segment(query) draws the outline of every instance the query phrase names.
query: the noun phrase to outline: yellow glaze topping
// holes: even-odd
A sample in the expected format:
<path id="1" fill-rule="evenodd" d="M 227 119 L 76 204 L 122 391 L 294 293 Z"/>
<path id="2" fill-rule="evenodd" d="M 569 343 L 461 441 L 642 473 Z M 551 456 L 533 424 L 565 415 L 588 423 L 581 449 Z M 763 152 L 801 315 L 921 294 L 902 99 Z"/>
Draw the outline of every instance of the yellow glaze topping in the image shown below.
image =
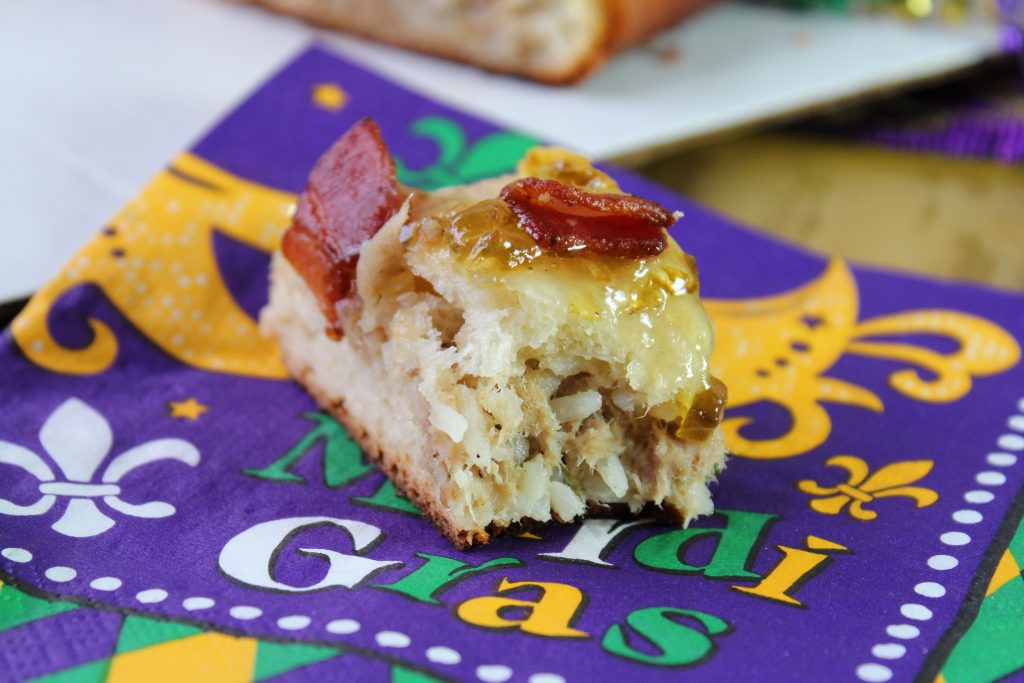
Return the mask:
<path id="1" fill-rule="evenodd" d="M 448 206 L 428 218 L 435 229 L 427 231 L 452 251 L 456 266 L 478 284 L 488 283 L 500 301 L 512 294 L 522 306 L 561 316 L 561 335 L 581 340 L 581 352 L 587 338 L 600 339 L 603 347 L 617 350 L 619 357 L 612 360 L 626 363 L 630 388 L 644 395 L 644 402 L 655 416 L 668 421 L 678 420 L 678 436 L 702 441 L 718 421 L 725 388 L 707 374 L 714 341 L 713 324 L 698 298 L 699 284 L 695 261 L 670 236 L 662 253 L 646 258 L 625 258 L 588 253 L 561 254 L 545 252 L 518 224 L 516 214 L 499 198 L 470 203 L 464 202 Z M 584 157 L 556 148 L 535 148 L 520 162 L 519 169 L 525 174 L 558 180 L 594 192 L 620 192 L 614 180 L 592 166 Z"/>
<path id="2" fill-rule="evenodd" d="M 555 180 L 594 193 L 622 193 L 617 182 L 605 173 L 593 167 L 589 159 L 581 155 L 559 147 L 533 147 L 517 165 L 517 174 L 522 177 L 535 177 Z"/>

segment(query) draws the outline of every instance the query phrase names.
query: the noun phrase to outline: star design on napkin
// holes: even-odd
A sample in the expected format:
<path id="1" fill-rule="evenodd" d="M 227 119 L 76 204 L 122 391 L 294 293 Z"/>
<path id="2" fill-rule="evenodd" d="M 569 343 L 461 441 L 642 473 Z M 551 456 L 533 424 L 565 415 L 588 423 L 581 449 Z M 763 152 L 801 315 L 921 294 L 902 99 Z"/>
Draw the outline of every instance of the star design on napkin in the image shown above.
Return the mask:
<path id="1" fill-rule="evenodd" d="M 209 407 L 197 401 L 193 396 L 183 401 L 170 401 L 168 404 L 170 411 L 170 417 L 175 418 L 180 418 L 195 421 L 203 414 L 209 410 Z"/>
<path id="2" fill-rule="evenodd" d="M 336 83 L 317 83 L 312 87 L 311 94 L 312 101 L 315 105 L 332 113 L 341 110 L 344 106 L 347 100 L 347 95 L 343 89 Z"/>

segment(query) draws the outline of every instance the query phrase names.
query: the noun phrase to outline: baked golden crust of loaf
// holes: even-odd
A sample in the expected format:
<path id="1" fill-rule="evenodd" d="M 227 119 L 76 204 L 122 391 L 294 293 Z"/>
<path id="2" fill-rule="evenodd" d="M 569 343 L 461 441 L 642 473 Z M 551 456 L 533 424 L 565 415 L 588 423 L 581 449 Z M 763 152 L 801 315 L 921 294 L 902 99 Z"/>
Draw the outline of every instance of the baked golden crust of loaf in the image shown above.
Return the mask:
<path id="1" fill-rule="evenodd" d="M 710 4 L 713 0 L 446 0 L 431 2 L 420 0 L 247 0 L 278 12 L 292 15 L 318 26 L 337 29 L 381 42 L 479 66 L 491 71 L 512 74 L 552 84 L 577 82 L 601 66 L 611 56 L 646 39 Z"/>

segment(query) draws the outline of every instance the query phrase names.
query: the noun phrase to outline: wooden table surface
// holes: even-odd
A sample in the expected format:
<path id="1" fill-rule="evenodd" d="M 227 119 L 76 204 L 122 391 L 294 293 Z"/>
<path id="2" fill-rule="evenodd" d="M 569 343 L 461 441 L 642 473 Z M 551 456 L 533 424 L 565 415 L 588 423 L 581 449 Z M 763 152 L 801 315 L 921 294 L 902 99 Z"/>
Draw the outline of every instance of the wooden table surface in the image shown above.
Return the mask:
<path id="1" fill-rule="evenodd" d="M 933 153 L 893 149 L 856 140 L 856 136 L 837 134 L 824 126 L 798 124 L 700 147 L 637 168 L 640 172 L 737 220 L 825 253 L 838 255 L 857 262 L 945 277 L 975 281 L 1019 291 L 1024 290 L 1024 166 L 982 159 L 965 159 Z M 859 120 L 892 122 L 894 111 L 933 121 L 943 110 L 978 95 L 995 93 L 1018 118 L 1024 103 L 1024 65 L 1001 64 L 932 90 L 863 105 Z M 850 114 L 843 110 L 838 117 L 844 121 Z"/>
<path id="2" fill-rule="evenodd" d="M 637 169 L 644 174 L 731 217 L 822 252 L 838 255 L 853 261 L 940 276 L 981 282 L 1024 291 L 1024 167 L 835 141 L 791 133 L 769 133 L 742 138 L 677 155 Z"/>

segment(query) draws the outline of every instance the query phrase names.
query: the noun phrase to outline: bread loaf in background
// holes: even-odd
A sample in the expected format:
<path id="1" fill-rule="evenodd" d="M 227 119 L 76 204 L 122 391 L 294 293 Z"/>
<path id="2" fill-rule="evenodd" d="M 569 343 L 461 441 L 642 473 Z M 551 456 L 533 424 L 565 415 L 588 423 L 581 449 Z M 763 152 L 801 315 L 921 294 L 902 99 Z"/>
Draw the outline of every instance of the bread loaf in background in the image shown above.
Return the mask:
<path id="1" fill-rule="evenodd" d="M 472 64 L 492 71 L 512 74 L 551 84 L 571 83 L 591 73 L 614 54 L 645 39 L 709 4 L 712 0 L 248 0 L 273 10 L 298 17 L 319 26 L 337 29 L 387 43 Z"/>

